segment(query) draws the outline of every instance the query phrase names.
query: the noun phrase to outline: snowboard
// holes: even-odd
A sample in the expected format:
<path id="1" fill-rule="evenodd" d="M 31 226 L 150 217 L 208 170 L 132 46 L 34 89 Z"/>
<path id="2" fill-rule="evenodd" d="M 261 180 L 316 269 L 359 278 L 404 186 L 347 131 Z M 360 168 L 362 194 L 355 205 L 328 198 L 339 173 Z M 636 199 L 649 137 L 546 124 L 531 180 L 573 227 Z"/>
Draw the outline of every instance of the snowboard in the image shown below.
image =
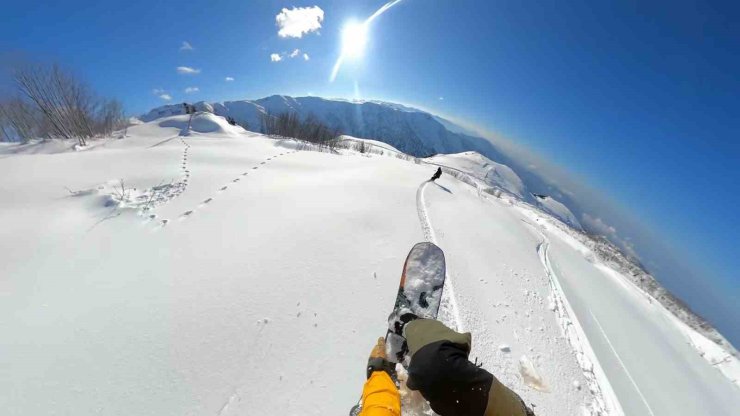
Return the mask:
<path id="1" fill-rule="evenodd" d="M 407 365 L 406 354 L 407 349 L 405 339 L 394 331 L 399 316 L 411 312 L 419 318 L 430 319 L 436 319 L 440 307 L 446 274 L 445 258 L 442 250 L 434 244 L 429 242 L 422 242 L 416 244 L 409 252 L 405 261 L 393 310 L 389 318 L 389 328 L 385 337 L 386 343 L 387 361 Z"/>
<path id="2" fill-rule="evenodd" d="M 446 274 L 445 258 L 442 250 L 433 243 L 422 242 L 416 244 L 409 252 L 405 261 L 396 298 L 393 309 L 389 318 L 389 327 L 385 339 L 386 343 L 387 361 L 400 364 L 408 366 L 406 340 L 394 332 L 394 318 L 404 313 L 412 313 L 420 318 L 436 319 L 440 307 Z M 362 409 L 361 399 L 350 411 L 349 416 L 359 416 Z"/>

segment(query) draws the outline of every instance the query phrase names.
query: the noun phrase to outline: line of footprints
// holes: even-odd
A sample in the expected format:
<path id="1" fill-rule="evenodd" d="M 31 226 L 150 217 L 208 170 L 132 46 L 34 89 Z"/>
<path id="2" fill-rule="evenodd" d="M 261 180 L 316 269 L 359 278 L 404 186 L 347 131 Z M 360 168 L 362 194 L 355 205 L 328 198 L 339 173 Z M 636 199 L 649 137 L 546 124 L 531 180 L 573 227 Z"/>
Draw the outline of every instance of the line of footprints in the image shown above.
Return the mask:
<path id="1" fill-rule="evenodd" d="M 182 181 L 183 185 L 180 188 L 176 195 L 173 196 L 173 198 L 183 193 L 187 188 L 189 180 L 190 175 L 190 171 L 188 167 L 188 153 L 191 146 L 181 137 L 179 138 L 185 147 L 183 151 L 183 156 L 181 169 L 182 169 L 184 177 Z"/>
<path id="2" fill-rule="evenodd" d="M 181 139 L 186 147 L 184 151 L 182 167 L 185 177 L 183 181 L 186 188 L 190 176 L 190 172 L 187 166 L 187 153 L 190 147 L 183 139 Z M 286 152 L 269 157 L 249 170 L 256 170 L 270 161 L 279 157 L 297 152 L 296 150 L 292 151 Z M 194 214 L 195 210 L 194 209 L 183 212 L 179 217 L 180 220 L 184 220 Z M 245 171 L 237 177 L 230 181 L 230 183 L 238 183 L 241 179 L 249 174 L 249 171 Z M 210 197 L 200 202 L 199 207 L 202 207 L 212 202 L 215 197 Z M 162 226 L 165 226 L 170 223 L 170 219 L 163 219 L 158 223 Z M 218 189 L 218 193 L 226 191 L 230 186 L 227 184 Z M 183 192 L 186 189 L 182 189 Z"/>

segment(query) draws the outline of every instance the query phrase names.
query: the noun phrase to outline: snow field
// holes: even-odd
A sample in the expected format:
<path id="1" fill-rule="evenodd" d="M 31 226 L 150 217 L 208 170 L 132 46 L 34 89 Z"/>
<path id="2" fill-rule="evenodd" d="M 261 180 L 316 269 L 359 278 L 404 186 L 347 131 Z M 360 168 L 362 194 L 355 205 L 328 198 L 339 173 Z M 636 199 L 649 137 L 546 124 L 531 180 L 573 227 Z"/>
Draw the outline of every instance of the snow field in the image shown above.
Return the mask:
<path id="1" fill-rule="evenodd" d="M 129 138 L 101 142 L 74 153 L 55 143 L 0 150 L 0 192 L 11 197 L 0 200 L 0 242 L 5 258 L 0 280 L 0 382 L 0 406 L 10 415 L 55 413 L 129 415 L 346 414 L 360 395 L 367 355 L 378 336 L 383 336 L 406 252 L 418 241 L 433 241 L 445 251 L 449 271 L 439 318 L 452 327 L 474 333 L 472 356 L 544 415 L 600 414 L 611 398 L 603 383 L 584 372 L 584 349 L 562 334 L 563 302 L 567 298 L 594 353 L 626 414 L 645 414 L 623 371 L 628 370 L 656 415 L 664 414 L 661 405 L 679 393 L 719 414 L 737 407 L 738 393 L 725 389 L 721 374 L 701 357 L 674 325 L 617 279 L 584 260 L 587 254 L 550 225 L 551 217 L 509 198 L 493 198 L 445 174 L 437 183 L 426 182 L 435 168 L 391 157 L 298 151 L 294 141 L 269 139 L 228 125 L 219 117 L 202 115 L 185 136 L 186 116 L 174 116 L 129 128 Z M 652 326 L 642 328 L 637 311 L 630 314 L 626 333 L 613 332 L 624 316 L 606 314 L 596 306 L 603 303 L 611 307 L 638 309 Z M 638 371 L 653 368 L 656 383 L 699 373 L 696 383 L 658 388 Z M 404 414 L 417 415 L 427 411 L 417 398 L 404 397 Z M 541 262 L 543 235 L 550 241 L 550 269 Z M 671 414 L 688 414 L 695 409 L 681 400 Z M 555 272 L 563 290 L 554 297 L 550 272 Z M 116 196 L 122 179 L 124 197 Z"/>

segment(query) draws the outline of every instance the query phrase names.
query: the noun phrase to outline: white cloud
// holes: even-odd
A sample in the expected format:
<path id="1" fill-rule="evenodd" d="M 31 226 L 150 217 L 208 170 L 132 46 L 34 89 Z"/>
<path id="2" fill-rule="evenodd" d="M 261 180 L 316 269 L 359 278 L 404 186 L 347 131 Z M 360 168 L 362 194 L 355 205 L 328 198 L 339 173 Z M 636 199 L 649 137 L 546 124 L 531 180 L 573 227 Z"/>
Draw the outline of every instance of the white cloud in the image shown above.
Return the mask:
<path id="1" fill-rule="evenodd" d="M 192 93 L 199 92 L 199 88 L 197 87 L 187 87 L 184 91 L 184 92 L 189 94 Z"/>
<path id="2" fill-rule="evenodd" d="M 442 96 L 441 95 L 438 99 L 441 101 L 444 101 L 444 97 Z"/>
<path id="3" fill-rule="evenodd" d="M 234 78 L 229 76 L 227 76 L 226 78 L 225 76 L 225 81 L 230 82 L 234 81 Z"/>
<path id="4" fill-rule="evenodd" d="M 282 38 L 289 37 L 300 38 L 305 34 L 317 31 L 322 27 L 321 24 L 324 18 L 324 11 L 318 6 L 310 7 L 294 7 L 291 9 L 283 8 L 279 14 L 275 16 L 276 23 L 279 29 L 278 34 Z"/>
<path id="5" fill-rule="evenodd" d="M 586 213 L 582 213 L 582 222 L 588 230 L 606 236 L 616 236 L 616 230 L 614 227 L 607 224 L 600 218 L 596 217 L 593 217 Z"/>
<path id="6" fill-rule="evenodd" d="M 640 258 L 634 246 L 629 237 L 624 238 L 618 235 L 616 228 L 604 222 L 601 218 L 593 217 L 586 213 L 582 213 L 582 225 L 584 225 L 587 231 L 598 234 L 606 238 L 628 256 L 636 259 Z"/>
<path id="7" fill-rule="evenodd" d="M 194 49 L 191 44 L 187 41 L 183 41 L 180 48 L 178 49 L 181 51 L 189 51 L 194 50 Z"/>
<path id="8" fill-rule="evenodd" d="M 165 101 L 170 101 L 172 98 L 172 96 L 166 92 L 167 91 L 161 88 L 155 88 L 153 89 L 152 90 L 152 94 Z"/>
<path id="9" fill-rule="evenodd" d="M 279 54 L 277 53 L 273 53 L 269 56 L 272 62 L 279 62 L 287 58 L 293 59 L 300 56 L 302 57 L 304 61 L 308 61 L 310 58 L 307 53 L 301 53 L 301 49 L 294 49 L 292 52 Z"/>
<path id="10" fill-rule="evenodd" d="M 198 74 L 202 71 L 200 69 L 196 69 L 191 67 L 184 66 L 180 66 L 176 68 L 177 72 L 181 74 Z"/>

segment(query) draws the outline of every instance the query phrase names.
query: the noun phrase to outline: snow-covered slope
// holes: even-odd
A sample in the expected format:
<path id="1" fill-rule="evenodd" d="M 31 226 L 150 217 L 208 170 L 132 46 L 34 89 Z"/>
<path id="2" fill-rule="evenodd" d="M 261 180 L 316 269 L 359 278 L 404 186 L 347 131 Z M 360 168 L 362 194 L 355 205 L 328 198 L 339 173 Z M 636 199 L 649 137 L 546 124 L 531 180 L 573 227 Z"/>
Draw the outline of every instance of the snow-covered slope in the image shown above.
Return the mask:
<path id="1" fill-rule="evenodd" d="M 424 159 L 428 163 L 455 169 L 468 174 L 480 180 L 485 184 L 492 187 L 503 189 L 524 200 L 527 193 L 524 184 L 519 177 L 512 169 L 505 165 L 495 162 L 476 152 L 469 151 L 455 154 L 442 154 Z"/>
<path id="2" fill-rule="evenodd" d="M 582 226 L 575 216 L 566 206 L 550 196 L 536 194 L 534 196 L 537 204 L 540 208 L 558 218 L 567 224 L 577 229 L 581 230 Z"/>
<path id="3" fill-rule="evenodd" d="M 0 277 L 0 406 L 5 414 L 145 415 L 346 414 L 361 392 L 368 350 L 385 331 L 385 319 L 392 306 L 404 257 L 415 241 L 432 240 L 445 250 L 449 273 L 440 317 L 449 325 L 473 333 L 473 356 L 544 415 L 615 414 L 734 414 L 740 403 L 734 368 L 712 365 L 689 344 L 690 329 L 671 319 L 619 273 L 604 266 L 588 247 L 571 238 L 552 217 L 506 193 L 496 199 L 446 174 L 436 183 L 426 182 L 433 168 L 388 151 L 381 155 L 342 150 L 337 153 L 308 152 L 292 140 L 274 140 L 230 126 L 217 116 L 199 115 L 192 124 L 198 132 L 183 131 L 187 116 L 173 116 L 130 127 L 126 139 L 99 142 L 80 152 L 50 143 L 0 149 L 0 228 L 0 246 L 4 255 Z M 725 355 L 723 362 L 735 365 L 738 359 Z"/>

